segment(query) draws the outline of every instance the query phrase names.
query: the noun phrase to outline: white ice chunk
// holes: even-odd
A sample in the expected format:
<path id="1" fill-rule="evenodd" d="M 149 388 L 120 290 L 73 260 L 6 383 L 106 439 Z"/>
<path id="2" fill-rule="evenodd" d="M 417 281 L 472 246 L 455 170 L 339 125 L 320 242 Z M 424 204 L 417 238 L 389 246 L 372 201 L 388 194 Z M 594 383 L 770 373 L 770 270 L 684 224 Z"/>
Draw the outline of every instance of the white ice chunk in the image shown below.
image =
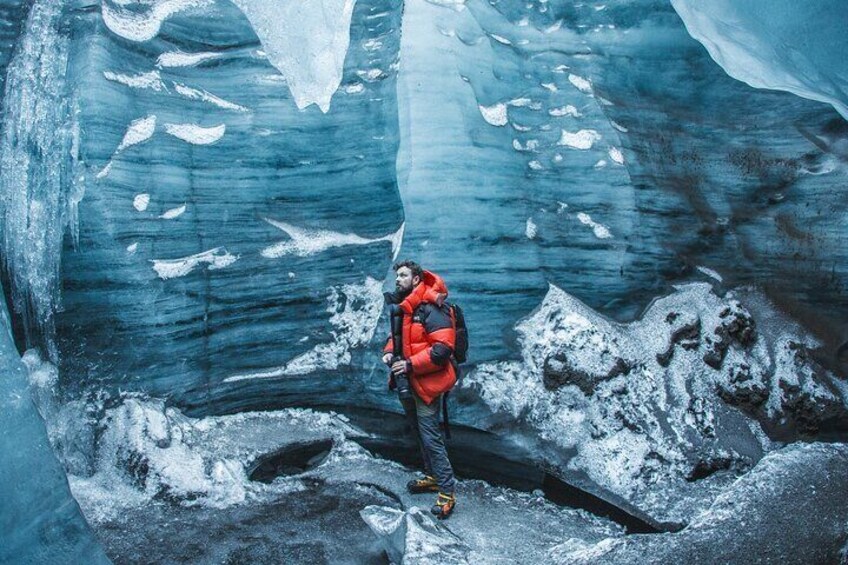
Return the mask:
<path id="1" fill-rule="evenodd" d="M 216 248 L 193 255 L 181 258 L 169 260 L 151 260 L 153 267 L 160 279 L 166 280 L 187 275 L 200 265 L 204 264 L 208 265 L 208 270 L 215 270 L 227 267 L 235 262 L 239 257 L 229 253 L 224 247 L 216 247 Z"/>
<path id="2" fill-rule="evenodd" d="M 569 132 L 563 129 L 558 145 L 562 145 L 581 150 L 586 150 L 591 149 L 595 142 L 599 141 L 601 138 L 597 131 L 589 129 L 583 129 L 576 132 Z"/>
<path id="3" fill-rule="evenodd" d="M 168 210 L 158 217 L 164 219 L 173 219 L 178 217 L 182 215 L 186 210 L 186 206 L 185 204 Z"/>
<path id="4" fill-rule="evenodd" d="M 158 70 L 154 70 L 133 75 L 130 75 L 108 71 L 103 72 L 104 77 L 108 80 L 122 84 L 131 88 L 144 89 L 151 89 L 158 92 L 166 89 L 165 85 Z"/>
<path id="5" fill-rule="evenodd" d="M 141 212 L 145 211 L 148 207 L 150 200 L 150 195 L 146 193 L 142 193 L 135 196 L 133 202 L 133 206 L 137 211 Z"/>
<path id="6" fill-rule="evenodd" d="M 153 0 L 138 4 L 147 4 L 150 8 L 142 12 L 127 9 L 114 5 L 121 3 L 108 0 L 104 0 L 101 6 L 102 18 L 108 29 L 119 36 L 132 41 L 140 42 L 147 41 L 157 36 L 164 21 L 174 14 L 195 7 L 203 7 L 211 4 L 213 0 Z"/>
<path id="7" fill-rule="evenodd" d="M 566 116 L 575 117 L 580 117 L 582 114 L 578 111 L 576 107 L 572 105 L 567 105 L 562 107 L 552 108 L 548 111 L 549 115 L 556 117 Z"/>
<path id="8" fill-rule="evenodd" d="M 155 115 L 151 115 L 146 117 L 137 119 L 132 121 L 124 135 L 122 140 L 117 149 L 116 153 L 120 152 L 134 145 L 141 143 L 150 139 L 154 133 L 157 119 Z"/>
<path id="9" fill-rule="evenodd" d="M 481 114 L 486 122 L 494 126 L 504 126 L 508 123 L 507 106 L 505 103 L 497 103 L 491 106 L 478 105 Z"/>
<path id="10" fill-rule="evenodd" d="M 330 230 L 314 230 L 299 228 L 290 224 L 264 217 L 265 221 L 289 235 L 291 239 L 268 247 L 261 252 L 261 256 L 272 259 L 288 255 L 304 257 L 325 251 L 331 248 L 352 245 L 366 245 L 387 240 L 392 246 L 393 256 L 397 256 L 404 229 L 403 223 L 398 231 L 382 237 L 372 239 L 364 238 L 355 234 L 329 231 Z"/>
<path id="11" fill-rule="evenodd" d="M 475 561 L 468 558 L 472 550 L 464 541 L 441 523 L 435 521 L 415 506 L 406 511 L 371 505 L 361 510 L 360 515 L 372 530 L 380 539 L 382 545 L 390 559 L 394 563 L 425 565 L 466 565 Z"/>
<path id="12" fill-rule="evenodd" d="M 241 112 L 250 112 L 248 108 L 221 98 L 204 90 L 192 88 L 178 83 L 174 83 L 176 92 L 187 98 L 205 101 L 221 108 Z"/>
<path id="13" fill-rule="evenodd" d="M 624 157 L 620 149 L 616 147 L 611 147 L 608 153 L 612 161 L 618 164 L 624 164 Z"/>
<path id="14" fill-rule="evenodd" d="M 246 16 L 261 42 L 270 62 L 284 76 L 298 109 L 303 109 L 314 103 L 325 113 L 329 111 L 331 99 L 341 83 L 344 64 L 350 40 L 350 26 L 355 0 L 320 0 L 279 2 L 275 0 L 233 0 Z"/>
<path id="15" fill-rule="evenodd" d="M 574 74 L 569 74 L 568 78 L 569 82 L 582 92 L 588 94 L 592 93 L 592 87 L 590 81 L 584 78 Z"/>
<path id="16" fill-rule="evenodd" d="M 210 127 L 204 127 L 194 124 L 165 124 L 165 129 L 167 133 L 182 140 L 195 145 L 208 145 L 219 141 L 223 136 L 226 130 L 226 124 Z"/>
<path id="17" fill-rule="evenodd" d="M 537 234 L 537 226 L 531 217 L 527 219 L 526 223 L 525 232 L 526 237 L 531 240 L 535 238 Z"/>
<path id="18" fill-rule="evenodd" d="M 129 254 L 133 254 L 136 253 L 138 247 L 138 243 L 136 242 L 127 246 L 126 250 Z"/>
<path id="19" fill-rule="evenodd" d="M 589 214 L 581 212 L 577 214 L 578 220 L 583 224 L 591 227 L 596 237 L 600 239 L 605 239 L 612 238 L 612 235 L 607 227 L 594 221 Z"/>
<path id="20" fill-rule="evenodd" d="M 219 52 L 203 52 L 187 53 L 180 51 L 172 51 L 161 54 L 158 58 L 156 65 L 161 68 L 164 67 L 170 68 L 179 67 L 192 67 L 207 61 L 223 58 L 224 54 Z"/>

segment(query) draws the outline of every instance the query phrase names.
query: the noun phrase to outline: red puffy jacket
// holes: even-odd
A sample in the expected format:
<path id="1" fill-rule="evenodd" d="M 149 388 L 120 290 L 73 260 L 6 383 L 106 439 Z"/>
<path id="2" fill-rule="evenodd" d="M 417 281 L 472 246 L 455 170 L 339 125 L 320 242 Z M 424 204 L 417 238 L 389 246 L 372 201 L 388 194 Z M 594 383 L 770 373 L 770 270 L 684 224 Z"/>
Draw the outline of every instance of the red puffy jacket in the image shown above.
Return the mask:
<path id="1" fill-rule="evenodd" d="M 448 292 L 444 282 L 440 276 L 425 270 L 421 281 L 400 304 L 403 315 L 403 327 L 402 334 L 403 356 L 411 362 L 410 385 L 421 400 L 430 405 L 438 395 L 450 390 L 457 381 L 456 372 L 451 359 L 455 344 L 455 327 L 448 306 L 444 305 Z M 393 349 L 391 335 L 384 349 L 384 353 L 391 353 Z"/>

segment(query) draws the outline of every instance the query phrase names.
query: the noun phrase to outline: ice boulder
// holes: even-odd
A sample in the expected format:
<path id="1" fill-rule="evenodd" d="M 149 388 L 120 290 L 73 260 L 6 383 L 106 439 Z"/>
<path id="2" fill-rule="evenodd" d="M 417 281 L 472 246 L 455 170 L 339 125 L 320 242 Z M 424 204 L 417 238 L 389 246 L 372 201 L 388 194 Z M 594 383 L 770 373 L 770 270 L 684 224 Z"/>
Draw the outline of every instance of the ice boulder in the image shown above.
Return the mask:
<path id="1" fill-rule="evenodd" d="M 373 532 L 381 538 L 387 553 L 393 563 L 406 565 L 451 564 L 457 565 L 468 564 L 469 546 L 444 526 L 425 514 L 417 506 L 405 511 L 371 505 L 364 508 L 360 513 Z"/>

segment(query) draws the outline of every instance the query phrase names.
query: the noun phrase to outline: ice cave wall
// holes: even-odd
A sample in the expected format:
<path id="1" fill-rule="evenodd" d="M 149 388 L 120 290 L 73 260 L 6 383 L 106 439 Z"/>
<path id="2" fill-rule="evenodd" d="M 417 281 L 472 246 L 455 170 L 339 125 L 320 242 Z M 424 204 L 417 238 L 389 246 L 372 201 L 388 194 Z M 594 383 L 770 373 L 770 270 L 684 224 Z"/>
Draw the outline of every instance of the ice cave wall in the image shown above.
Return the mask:
<path id="1" fill-rule="evenodd" d="M 54 454 L 42 419 L 31 396 L 26 370 L 12 339 L 9 315 L 4 304 L 0 304 L 0 432 L 0 450 L 2 454 L 0 492 L 3 502 L 0 520 L 3 542 L 0 546 L 0 563 L 109 563 L 96 538 L 86 522 L 77 503 L 71 495 L 64 469 Z"/>
<path id="2" fill-rule="evenodd" d="M 774 446 L 744 414 L 780 420 L 785 411 L 834 420 L 844 417 L 844 385 L 810 361 L 817 343 L 765 307 L 754 312 L 761 340 L 739 339 L 734 298 L 719 298 L 704 284 L 674 288 L 672 284 L 708 280 L 718 292 L 753 282 L 818 335 L 837 367 L 845 338 L 845 121 L 829 106 L 785 93 L 756 90 L 728 76 L 689 34 L 670 3 L 648 0 L 579 4 L 562 1 L 331 1 L 320 10 L 284 12 L 300 28 L 278 27 L 264 3 L 251 1 L 43 2 L 4 4 L 5 89 L 0 177 L 3 194 L 3 251 L 18 347 L 38 346 L 60 363 L 60 389 L 69 399 L 92 391 L 144 391 L 198 414 L 298 405 L 369 405 L 398 409 L 373 350 L 382 339 L 380 295 L 392 258 L 401 252 L 444 274 L 471 325 L 473 373 L 457 402 L 459 421 L 509 434 L 519 429 L 549 439 L 557 462 L 587 476 L 602 487 L 654 511 L 669 512 L 668 493 L 656 477 L 685 482 L 686 473 L 747 466 Z M 284 56 L 301 48 L 321 56 L 298 67 Z M 616 338 L 632 371 L 622 373 L 608 347 Z M 745 307 L 770 302 L 745 289 L 739 319 L 749 319 Z M 610 322 L 636 319 L 653 297 L 670 294 L 631 327 Z M 715 429 L 741 429 L 730 446 Z M 541 355 L 534 333 L 554 336 Z M 720 349 L 719 371 L 704 360 Z M 691 507 L 688 490 L 677 500 Z"/>
<path id="3" fill-rule="evenodd" d="M 244 12 L 230 2 L 153 3 L 132 9 L 110 3 L 34 3 L 45 17 L 30 19 L 8 77 L 17 84 L 6 97 L 5 129 L 9 137 L 2 180 L 15 198 L 5 206 L 6 259 L 16 278 L 13 301 L 26 318 L 30 344 L 43 346 L 60 360 L 65 387 L 138 388 L 200 406 L 235 389 L 228 411 L 268 393 L 267 380 L 246 390 L 241 377 L 272 373 L 287 376 L 285 391 L 304 401 L 310 391 L 331 392 L 312 371 L 331 372 L 349 363 L 349 350 L 373 332 L 374 297 L 400 241 L 403 217 L 394 175 L 397 135 L 394 83 L 400 22 L 400 2 L 358 2 L 346 21 L 327 22 L 319 10 L 311 22 L 296 13 L 280 25 L 259 3 L 244 2 Z M 289 49 L 287 33 L 303 27 L 299 48 L 340 74 L 293 73 L 274 52 Z M 61 249 L 66 223 L 75 233 Z M 256 35 L 272 34 L 262 45 Z M 328 15 L 339 4 L 327 2 Z M 316 102 L 301 110 L 303 99 Z"/>
<path id="4" fill-rule="evenodd" d="M 142 389 L 202 411 L 218 412 L 273 405 L 339 403 L 368 389 L 374 402 L 385 404 L 381 372 L 369 350 L 379 314 L 379 287 L 406 231 L 402 252 L 447 275 L 455 298 L 465 304 L 474 337 L 473 362 L 519 357 L 514 325 L 538 305 L 552 282 L 612 318 L 630 320 L 672 283 L 695 279 L 761 284 L 819 333 L 832 354 L 845 340 L 844 167 L 835 146 L 842 118 L 822 104 L 749 87 L 727 76 L 689 35 L 670 4 L 645 0 L 576 5 L 568 2 L 415 2 L 367 2 L 326 4 L 334 17 L 295 12 L 307 33 L 294 42 L 259 2 L 157 2 L 131 7 L 108 1 L 34 4 L 52 15 L 28 23 L 10 73 L 3 128 L 17 140 L 5 145 L 3 177 L 6 192 L 20 195 L 5 207 L 5 259 L 11 264 L 13 299 L 31 344 L 44 346 L 61 362 L 64 386 Z M 297 69 L 282 55 L 299 45 L 321 56 Z"/>

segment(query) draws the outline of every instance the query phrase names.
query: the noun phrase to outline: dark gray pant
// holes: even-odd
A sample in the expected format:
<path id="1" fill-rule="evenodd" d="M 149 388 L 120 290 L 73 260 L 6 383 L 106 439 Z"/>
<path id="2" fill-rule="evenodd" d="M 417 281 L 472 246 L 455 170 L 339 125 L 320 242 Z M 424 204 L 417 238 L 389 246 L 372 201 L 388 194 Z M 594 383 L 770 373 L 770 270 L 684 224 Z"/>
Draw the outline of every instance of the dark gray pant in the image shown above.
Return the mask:
<path id="1" fill-rule="evenodd" d="M 423 461 L 425 474 L 436 478 L 441 492 L 451 494 L 455 492 L 456 482 L 452 467 L 447 454 L 444 436 L 440 424 L 441 405 L 442 397 L 438 397 L 428 406 L 413 393 L 414 402 L 404 402 L 403 406 L 409 423 L 413 430 L 417 430 L 417 438 Z"/>

